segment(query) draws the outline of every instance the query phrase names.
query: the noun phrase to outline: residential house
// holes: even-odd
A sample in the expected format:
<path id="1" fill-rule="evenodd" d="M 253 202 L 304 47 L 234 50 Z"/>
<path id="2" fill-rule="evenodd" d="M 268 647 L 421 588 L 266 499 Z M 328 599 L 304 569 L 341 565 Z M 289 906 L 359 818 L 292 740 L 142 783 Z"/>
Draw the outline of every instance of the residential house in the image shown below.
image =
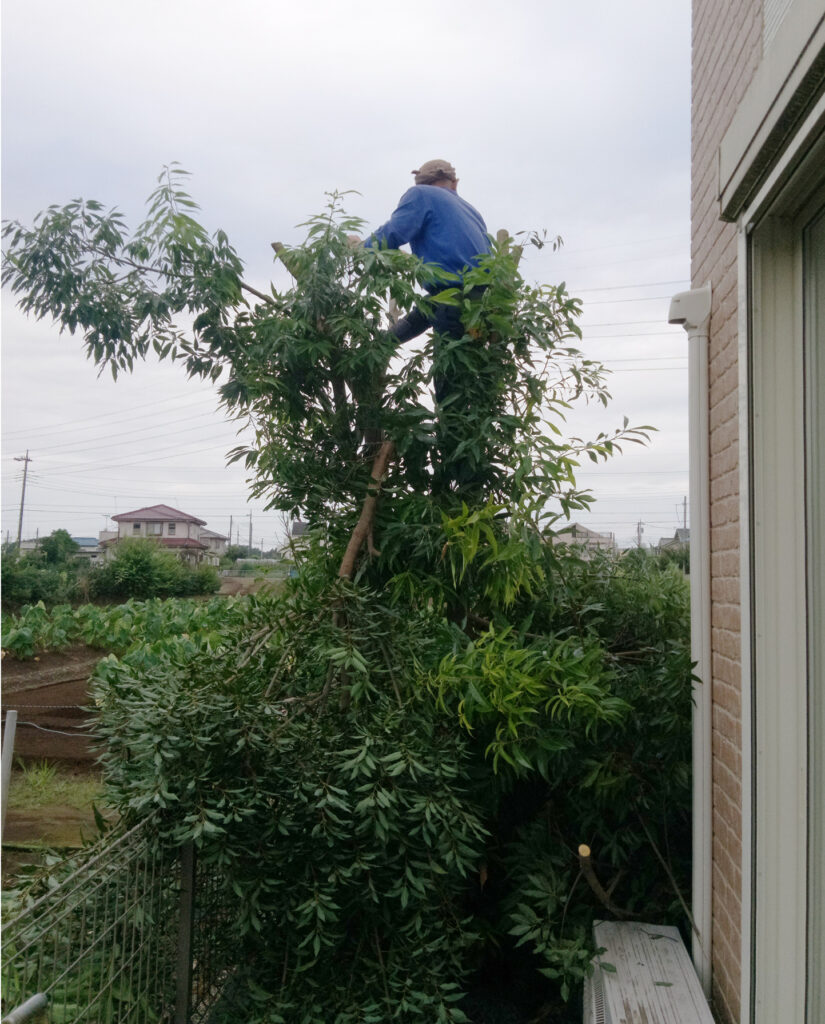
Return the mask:
<path id="1" fill-rule="evenodd" d="M 99 564 L 103 561 L 104 550 L 101 544 L 101 538 L 87 537 L 74 537 L 70 538 L 78 545 L 78 550 L 74 552 L 74 556 L 79 560 L 88 562 L 93 565 Z M 41 547 L 42 538 L 38 537 L 20 540 L 19 553 L 24 554 L 36 551 Z"/>
<path id="2" fill-rule="evenodd" d="M 277 554 L 279 558 L 292 559 L 296 553 L 307 550 L 309 543 L 309 534 L 310 528 L 308 523 L 299 519 L 291 520 L 289 527 L 290 537 L 277 550 Z"/>
<path id="3" fill-rule="evenodd" d="M 191 564 L 197 564 L 204 560 L 209 561 L 209 546 L 200 539 L 201 529 L 206 525 L 205 521 L 164 504 L 159 504 L 110 517 L 119 526 L 116 540 L 107 543 L 112 546 L 127 538 L 148 538 L 173 551 L 183 560 Z"/>
<path id="4" fill-rule="evenodd" d="M 673 298 L 670 321 L 684 323 L 689 335 L 691 430 L 691 547 L 693 644 L 697 669 L 694 723 L 694 960 L 720 1020 L 740 1024 L 821 1024 L 825 1019 L 825 507 L 825 53 L 824 0 L 693 0 L 692 195 L 692 291 Z"/>
<path id="5" fill-rule="evenodd" d="M 206 545 L 207 551 L 204 557 L 209 564 L 218 565 L 222 557 L 226 555 L 229 541 L 228 537 L 207 529 L 201 529 L 198 538 L 202 544 Z"/>
<path id="6" fill-rule="evenodd" d="M 671 551 L 678 551 L 688 549 L 690 542 L 690 532 L 689 528 L 677 528 L 673 537 L 669 538 L 665 537 L 661 538 L 657 546 L 658 552 Z"/>
<path id="7" fill-rule="evenodd" d="M 93 565 L 101 564 L 104 558 L 104 551 L 99 538 L 89 537 L 72 537 L 71 539 L 78 545 L 78 549 L 75 555 L 78 559 Z"/>
<path id="8" fill-rule="evenodd" d="M 593 551 L 600 550 L 614 553 L 617 549 L 614 532 L 596 532 L 577 523 L 571 523 L 562 530 L 556 533 L 553 538 L 554 542 L 580 546 L 585 551 Z"/>

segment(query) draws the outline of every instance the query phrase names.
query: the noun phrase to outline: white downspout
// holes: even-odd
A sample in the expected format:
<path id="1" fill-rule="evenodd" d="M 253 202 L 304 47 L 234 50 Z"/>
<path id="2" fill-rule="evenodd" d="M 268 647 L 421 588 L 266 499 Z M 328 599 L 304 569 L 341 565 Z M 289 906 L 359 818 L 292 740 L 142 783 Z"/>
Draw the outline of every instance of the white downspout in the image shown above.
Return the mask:
<path id="1" fill-rule="evenodd" d="M 693 684 L 692 766 L 693 770 L 693 837 L 692 910 L 695 927 L 693 938 L 693 962 L 707 998 L 711 992 L 712 882 L 712 674 L 711 651 L 709 394 L 708 343 L 712 292 L 709 284 L 702 288 L 677 294 L 671 301 L 668 321 L 672 324 L 681 324 L 688 334 L 689 382 L 689 449 L 691 658 L 699 681 Z"/>

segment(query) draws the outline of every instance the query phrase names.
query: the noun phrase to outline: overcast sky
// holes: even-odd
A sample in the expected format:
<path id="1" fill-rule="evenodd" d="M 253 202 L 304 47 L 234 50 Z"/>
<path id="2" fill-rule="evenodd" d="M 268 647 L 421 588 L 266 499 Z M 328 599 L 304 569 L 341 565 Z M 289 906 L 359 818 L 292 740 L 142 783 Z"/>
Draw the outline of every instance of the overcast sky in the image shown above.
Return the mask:
<path id="1" fill-rule="evenodd" d="M 322 208 L 326 190 L 355 189 L 347 208 L 373 226 L 385 221 L 422 161 L 441 156 L 457 166 L 460 193 L 481 211 L 490 230 L 546 229 L 565 240 L 561 253 L 533 253 L 522 267 L 528 279 L 566 283 L 584 301 L 584 351 L 610 366 L 613 401 L 605 412 L 592 407 L 570 418 L 571 432 L 580 436 L 621 425 L 622 418 L 659 427 L 653 443 L 580 475 L 599 500 L 579 521 L 633 543 L 640 521 L 648 543 L 682 525 L 682 499 L 688 489 L 686 340 L 682 329 L 666 326 L 669 297 L 689 286 L 690 0 L 524 0 L 402 4 L 387 0 L 234 1 L 191 0 L 2 0 L 2 217 L 29 222 L 41 208 L 82 196 L 118 206 L 135 226 L 161 167 L 174 159 L 191 172 L 190 187 L 209 231 L 223 227 L 246 263 L 246 279 L 261 288 L 272 278 L 271 241 L 300 242 L 299 222 Z M 16 538 L 24 454 L 30 454 L 23 537 L 63 527 L 76 536 L 96 536 L 113 514 L 163 502 L 207 520 L 209 528 L 227 534 L 231 520 L 245 543 L 251 510 L 254 543 L 270 547 L 282 533 L 280 517 L 247 500 L 243 470 L 225 465 L 225 453 L 237 443 L 234 426 L 223 421 L 213 392 L 175 366 L 143 365 L 115 384 L 84 359 L 81 340 L 22 317 L 4 290 L 2 317 L 2 532 Z"/>

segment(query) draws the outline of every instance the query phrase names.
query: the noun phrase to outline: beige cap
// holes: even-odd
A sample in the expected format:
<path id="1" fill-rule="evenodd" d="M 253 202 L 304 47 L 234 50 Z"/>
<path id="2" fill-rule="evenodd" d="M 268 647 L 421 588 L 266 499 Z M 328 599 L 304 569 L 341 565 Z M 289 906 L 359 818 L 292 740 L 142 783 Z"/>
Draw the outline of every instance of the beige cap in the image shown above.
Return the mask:
<path id="1" fill-rule="evenodd" d="M 444 179 L 456 181 L 457 177 L 454 167 L 447 161 L 439 159 L 434 159 L 426 162 L 418 169 L 411 172 L 415 177 L 415 184 L 431 184 Z"/>

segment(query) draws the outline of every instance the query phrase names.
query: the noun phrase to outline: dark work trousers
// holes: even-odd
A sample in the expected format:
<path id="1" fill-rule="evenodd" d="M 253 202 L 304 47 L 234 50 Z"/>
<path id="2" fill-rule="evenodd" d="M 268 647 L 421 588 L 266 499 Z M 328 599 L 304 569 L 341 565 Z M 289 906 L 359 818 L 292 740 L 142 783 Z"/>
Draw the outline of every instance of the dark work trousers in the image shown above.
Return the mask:
<path id="1" fill-rule="evenodd" d="M 392 334 L 402 343 L 417 337 L 426 330 L 432 328 L 436 335 L 451 339 L 459 339 L 464 336 L 465 330 L 461 320 L 461 308 L 442 304 L 434 304 L 433 316 L 427 317 L 417 306 L 407 315 L 398 320 L 392 329 Z M 476 474 L 465 458 L 457 462 L 449 461 L 449 468 L 443 462 L 440 469 L 436 468 L 436 475 L 433 481 L 434 488 L 455 485 L 461 487 L 474 483 Z M 441 377 L 433 377 L 434 393 L 437 405 L 441 405 L 456 390 L 448 379 Z M 478 298 L 484 289 L 479 287 L 470 292 L 471 297 Z M 445 428 L 442 421 L 440 429 Z M 442 437 L 442 443 L 447 439 Z"/>
<path id="2" fill-rule="evenodd" d="M 432 317 L 426 316 L 417 306 L 407 315 L 399 319 L 392 328 L 392 334 L 402 343 L 417 337 L 431 327 L 436 334 L 452 339 L 460 339 L 464 334 L 464 328 L 461 321 L 461 308 L 454 306 L 435 303 Z M 448 382 L 441 378 L 434 378 L 435 399 L 439 403 L 443 402 L 449 392 Z M 470 297 L 477 298 L 484 292 L 484 287 L 476 287 L 470 293 Z"/>

